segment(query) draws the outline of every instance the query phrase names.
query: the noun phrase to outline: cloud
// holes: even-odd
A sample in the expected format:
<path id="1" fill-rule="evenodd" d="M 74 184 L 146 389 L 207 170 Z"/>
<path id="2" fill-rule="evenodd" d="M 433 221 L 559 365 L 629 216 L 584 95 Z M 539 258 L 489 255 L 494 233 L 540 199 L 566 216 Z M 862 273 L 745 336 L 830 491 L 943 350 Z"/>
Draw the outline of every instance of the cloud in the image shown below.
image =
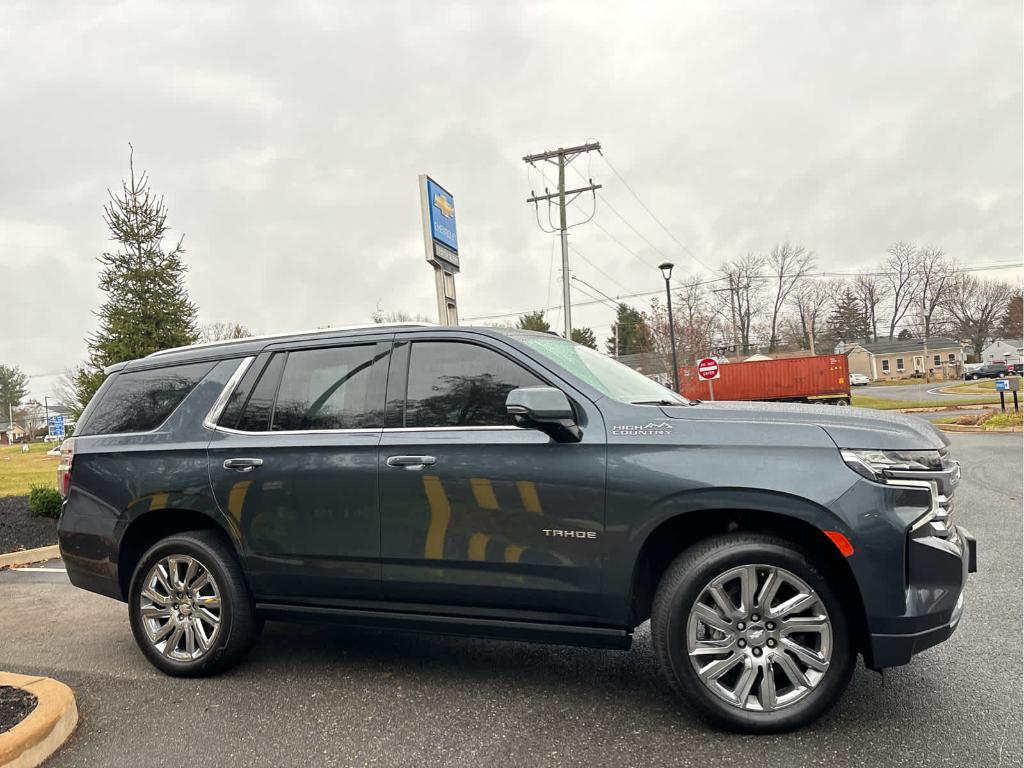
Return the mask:
<path id="1" fill-rule="evenodd" d="M 815 250 L 825 268 L 872 266 L 895 238 L 936 244 L 966 263 L 1019 260 L 1022 249 L 1022 11 L 1018 2 L 850 3 L 683 3 L 371 3 L 207 4 L 94 3 L 16 4 L 0 8 L 0 139 L 5 150 L 0 195 L 0 269 L 5 285 L 0 361 L 35 373 L 68 367 L 82 358 L 97 302 L 95 257 L 108 246 L 101 218 L 107 188 L 117 188 L 127 169 L 127 142 L 170 208 L 170 224 L 186 237 L 189 288 L 203 319 L 235 320 L 264 332 L 366 320 L 375 307 L 433 315 L 433 278 L 422 251 L 416 175 L 428 171 L 456 194 L 464 268 L 459 280 L 460 307 L 465 317 L 511 312 L 559 302 L 559 259 L 525 202 L 529 189 L 523 154 L 598 137 L 609 160 L 673 235 L 665 234 L 600 157 L 580 158 L 571 172 L 604 184 L 594 223 L 572 229 L 573 272 L 611 296 L 662 286 L 654 265 L 666 254 L 688 272 L 790 238 Z M 573 318 L 606 336 L 613 313 L 600 305 L 578 307 Z"/>

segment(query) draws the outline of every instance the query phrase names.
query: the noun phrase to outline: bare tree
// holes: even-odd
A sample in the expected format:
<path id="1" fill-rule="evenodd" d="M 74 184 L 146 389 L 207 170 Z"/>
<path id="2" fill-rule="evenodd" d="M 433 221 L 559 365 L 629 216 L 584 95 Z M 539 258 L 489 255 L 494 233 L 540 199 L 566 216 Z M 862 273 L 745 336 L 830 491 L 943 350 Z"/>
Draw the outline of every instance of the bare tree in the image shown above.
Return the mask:
<path id="1" fill-rule="evenodd" d="M 203 324 L 200 328 L 200 333 L 198 341 L 201 343 L 208 343 L 250 337 L 254 335 L 252 331 L 246 327 L 236 322 L 224 321 L 216 321 Z"/>
<path id="2" fill-rule="evenodd" d="M 915 263 L 919 295 L 917 311 L 920 320 L 922 336 L 926 340 L 934 331 L 933 326 L 936 315 L 941 309 L 953 279 L 955 267 L 939 248 L 923 248 L 916 253 Z"/>
<path id="3" fill-rule="evenodd" d="M 863 308 L 870 337 L 868 341 L 877 342 L 878 338 L 877 328 L 878 324 L 878 308 L 889 295 L 889 284 L 883 276 L 866 272 L 857 275 L 854 279 L 851 287 Z"/>
<path id="4" fill-rule="evenodd" d="M 411 313 L 401 310 L 385 312 L 379 303 L 376 309 L 370 316 L 373 323 L 409 323 L 430 322 L 430 319 L 418 313 Z"/>
<path id="5" fill-rule="evenodd" d="M 1013 293 L 1012 286 L 1001 281 L 980 279 L 968 273 L 961 272 L 954 275 L 950 281 L 949 289 L 943 304 L 956 323 L 958 332 L 962 338 L 967 339 L 973 347 L 974 355 L 979 359 L 983 347 L 996 333 L 1003 313 Z"/>
<path id="6" fill-rule="evenodd" d="M 748 354 L 751 346 L 751 330 L 754 322 L 764 308 L 763 286 L 760 280 L 760 272 L 764 264 L 764 258 L 749 252 L 747 255 L 721 267 L 720 274 L 728 283 L 727 287 L 717 290 L 725 293 L 729 304 L 721 310 L 723 317 L 729 321 L 736 354 Z"/>
<path id="7" fill-rule="evenodd" d="M 779 318 L 788 298 L 795 288 L 813 269 L 815 261 L 813 252 L 808 251 L 802 246 L 787 242 L 773 246 L 765 261 L 771 272 L 771 284 L 774 292 L 769 329 L 769 352 L 774 352 L 779 345 L 778 332 Z"/>
<path id="8" fill-rule="evenodd" d="M 884 268 L 890 296 L 892 301 L 888 335 L 889 342 L 895 338 L 896 329 L 914 304 L 918 283 L 918 273 L 916 269 L 917 248 L 912 244 L 901 241 L 890 246 Z"/>
<path id="9" fill-rule="evenodd" d="M 682 288 L 673 296 L 674 320 L 678 359 L 682 363 L 691 363 L 712 353 L 717 318 L 711 308 L 708 293 L 698 276 L 692 276 L 682 281 Z M 661 353 L 670 361 L 671 355 L 667 316 L 667 311 L 659 299 L 651 301 L 650 319 L 653 351 Z"/>
<path id="10" fill-rule="evenodd" d="M 823 280 L 806 280 L 795 287 L 790 298 L 790 303 L 795 310 L 801 336 L 801 347 L 817 355 L 816 340 L 820 338 L 821 332 L 832 309 L 834 297 L 838 294 L 842 285 L 841 281 Z"/>

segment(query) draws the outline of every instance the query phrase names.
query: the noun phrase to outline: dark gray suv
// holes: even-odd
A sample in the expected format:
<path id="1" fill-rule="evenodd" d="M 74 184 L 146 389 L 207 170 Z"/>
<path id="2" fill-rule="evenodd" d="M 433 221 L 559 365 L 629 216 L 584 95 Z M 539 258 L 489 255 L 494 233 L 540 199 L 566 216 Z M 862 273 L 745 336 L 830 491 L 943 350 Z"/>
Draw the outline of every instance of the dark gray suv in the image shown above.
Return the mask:
<path id="1" fill-rule="evenodd" d="M 650 619 L 654 650 L 670 683 L 705 715 L 729 728 L 764 732 L 798 727 L 824 712 L 845 689 L 860 653 L 870 669 L 905 664 L 917 653 L 949 637 L 961 618 L 967 574 L 975 569 L 975 541 L 951 519 L 959 470 L 942 435 L 927 423 L 869 411 L 814 406 L 690 402 L 599 353 L 551 335 L 514 330 L 404 325 L 320 331 L 175 349 L 113 367 L 64 448 L 59 479 L 66 499 L 59 527 L 60 548 L 73 584 L 128 603 L 131 626 L 143 654 L 168 675 L 204 675 L 229 667 L 252 645 L 264 618 L 329 620 L 362 627 L 395 628 L 627 649 L 635 627 Z"/>

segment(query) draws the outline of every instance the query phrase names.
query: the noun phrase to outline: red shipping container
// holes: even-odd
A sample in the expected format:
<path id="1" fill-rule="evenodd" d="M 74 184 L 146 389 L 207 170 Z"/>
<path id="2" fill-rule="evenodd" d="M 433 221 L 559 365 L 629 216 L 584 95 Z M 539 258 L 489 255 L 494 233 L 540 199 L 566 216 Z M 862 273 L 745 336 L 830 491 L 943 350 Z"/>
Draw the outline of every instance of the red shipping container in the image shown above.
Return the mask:
<path id="1" fill-rule="evenodd" d="M 818 355 L 804 357 L 730 363 L 720 363 L 720 378 L 708 382 L 698 378 L 696 365 L 680 368 L 680 385 L 683 395 L 689 399 L 812 402 L 829 402 L 848 406 L 850 398 L 848 360 L 845 355 Z"/>

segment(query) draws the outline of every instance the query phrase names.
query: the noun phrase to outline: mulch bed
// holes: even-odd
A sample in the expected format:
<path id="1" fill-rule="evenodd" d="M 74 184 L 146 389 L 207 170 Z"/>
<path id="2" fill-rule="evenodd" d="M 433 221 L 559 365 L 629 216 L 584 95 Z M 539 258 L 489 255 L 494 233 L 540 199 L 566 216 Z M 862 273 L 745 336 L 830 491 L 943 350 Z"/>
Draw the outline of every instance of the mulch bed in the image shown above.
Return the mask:
<path id="1" fill-rule="evenodd" d="M 28 691 L 12 686 L 0 686 L 0 734 L 12 728 L 30 714 L 37 704 L 37 697 Z"/>
<path id="2" fill-rule="evenodd" d="M 27 496 L 0 498 L 0 554 L 23 549 L 30 549 L 50 545 L 57 543 L 57 520 L 35 516 L 30 511 Z"/>

